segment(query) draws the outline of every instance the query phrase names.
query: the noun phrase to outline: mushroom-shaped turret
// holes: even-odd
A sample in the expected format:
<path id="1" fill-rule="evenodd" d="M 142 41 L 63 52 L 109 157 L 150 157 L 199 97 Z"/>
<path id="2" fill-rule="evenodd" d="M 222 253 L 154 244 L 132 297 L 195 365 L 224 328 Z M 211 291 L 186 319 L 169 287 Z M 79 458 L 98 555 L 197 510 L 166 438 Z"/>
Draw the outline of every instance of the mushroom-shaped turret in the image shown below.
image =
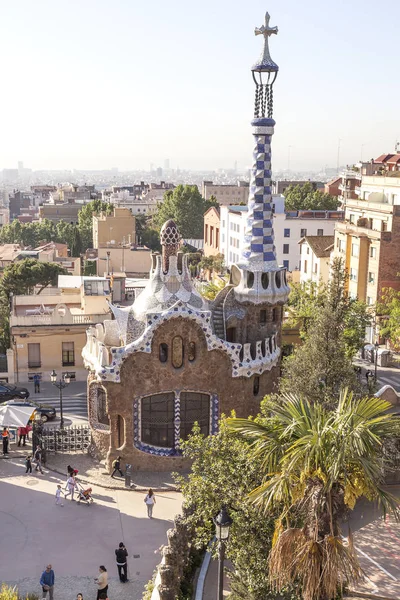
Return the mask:
<path id="1" fill-rule="evenodd" d="M 169 260 L 170 256 L 176 256 L 179 248 L 180 244 L 181 237 L 177 226 L 175 222 L 171 219 L 167 220 L 161 228 L 160 235 L 160 241 L 162 248 L 162 264 L 164 273 L 167 273 L 169 269 Z"/>

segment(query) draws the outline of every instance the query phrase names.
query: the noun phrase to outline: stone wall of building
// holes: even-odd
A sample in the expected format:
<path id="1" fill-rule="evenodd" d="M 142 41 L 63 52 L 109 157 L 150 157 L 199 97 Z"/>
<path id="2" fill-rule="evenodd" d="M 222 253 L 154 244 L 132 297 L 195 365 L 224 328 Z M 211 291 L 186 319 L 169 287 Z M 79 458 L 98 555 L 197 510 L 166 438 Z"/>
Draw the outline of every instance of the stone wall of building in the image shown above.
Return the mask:
<path id="1" fill-rule="evenodd" d="M 107 408 L 110 418 L 110 448 L 107 455 L 107 463 L 109 467 L 116 455 L 121 454 L 126 462 L 131 463 L 134 470 L 149 470 L 160 471 L 181 470 L 189 466 L 180 456 L 162 456 L 140 450 L 134 442 L 135 421 L 138 417 L 136 407 L 142 397 L 163 392 L 181 390 L 210 394 L 213 399 L 216 418 L 223 413 L 228 414 L 234 409 L 238 418 L 257 414 L 263 396 L 275 390 L 275 384 L 280 370 L 277 366 L 258 376 L 233 378 L 230 359 L 222 350 L 208 351 L 204 332 L 192 319 L 178 318 L 163 323 L 155 330 L 151 353 L 137 353 L 129 355 L 124 361 L 121 368 L 121 383 L 103 381 L 102 385 L 107 394 Z M 183 341 L 183 365 L 176 369 L 172 364 L 172 339 L 179 335 Z M 160 344 L 166 344 L 168 348 L 168 360 L 161 363 L 159 355 Z M 195 359 L 189 362 L 189 344 L 195 342 Z M 104 441 L 104 432 L 97 435 L 95 430 L 94 438 Z"/>

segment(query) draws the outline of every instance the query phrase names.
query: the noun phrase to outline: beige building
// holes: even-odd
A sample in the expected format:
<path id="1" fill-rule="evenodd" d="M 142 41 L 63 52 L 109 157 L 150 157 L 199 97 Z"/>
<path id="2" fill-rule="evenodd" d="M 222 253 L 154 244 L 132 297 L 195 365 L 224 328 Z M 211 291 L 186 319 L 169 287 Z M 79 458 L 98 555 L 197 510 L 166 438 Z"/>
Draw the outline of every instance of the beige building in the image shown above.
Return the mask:
<path id="1" fill-rule="evenodd" d="M 209 200 L 213 196 L 215 197 L 220 205 L 247 204 L 249 193 L 249 185 L 247 182 L 239 181 L 237 185 L 214 184 L 210 181 L 204 181 L 202 185 L 202 195 L 204 199 Z"/>
<path id="2" fill-rule="evenodd" d="M 136 232 L 135 219 L 131 212 L 128 208 L 121 208 L 115 207 L 112 215 L 106 215 L 104 212 L 99 215 L 93 215 L 93 248 L 99 248 L 121 244 L 128 244 L 135 243 Z"/>
<path id="3" fill-rule="evenodd" d="M 204 256 L 212 256 L 220 254 L 220 210 L 212 206 L 204 215 Z"/>
<path id="4" fill-rule="evenodd" d="M 89 326 L 94 326 L 110 318 L 108 302 L 111 298 L 109 281 L 103 278 L 90 277 L 59 276 L 58 287 L 45 289 L 40 295 L 13 296 L 10 319 L 10 330 L 12 343 L 13 361 L 7 361 L 14 366 L 14 381 L 19 382 L 26 382 L 32 379 L 35 373 L 39 373 L 44 380 L 49 378 L 50 372 L 54 369 L 61 375 L 68 372 L 74 380 L 86 380 L 86 375 L 81 354 L 86 338 L 86 331 Z"/>
<path id="5" fill-rule="evenodd" d="M 107 247 L 100 247 L 97 251 L 97 275 L 101 277 L 115 273 L 125 273 L 131 277 L 147 277 L 151 266 L 151 250 L 146 247 L 138 247 L 126 244 L 120 244 Z"/>
<path id="6" fill-rule="evenodd" d="M 327 283 L 329 279 L 330 265 L 330 257 L 333 249 L 334 239 L 333 235 L 325 236 L 308 236 L 304 237 L 299 241 L 301 258 L 300 275 L 300 283 L 310 282 L 319 283 Z"/>
<path id="7" fill-rule="evenodd" d="M 336 223 L 334 249 L 334 256 L 342 258 L 349 274 L 348 289 L 350 296 L 362 300 L 368 305 L 374 306 L 381 295 L 383 287 L 391 287 L 400 290 L 400 280 L 398 276 L 400 269 L 400 177 L 375 176 L 363 176 L 360 187 L 357 191 L 359 198 L 346 200 L 345 221 Z M 370 341 L 375 341 L 372 336 Z"/>

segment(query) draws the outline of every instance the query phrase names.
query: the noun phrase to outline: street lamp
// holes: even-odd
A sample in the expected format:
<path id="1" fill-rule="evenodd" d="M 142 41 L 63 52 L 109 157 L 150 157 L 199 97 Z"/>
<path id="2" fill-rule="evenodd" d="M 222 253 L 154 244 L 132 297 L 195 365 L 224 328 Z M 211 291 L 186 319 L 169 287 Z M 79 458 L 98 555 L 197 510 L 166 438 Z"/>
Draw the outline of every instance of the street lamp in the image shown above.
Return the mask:
<path id="1" fill-rule="evenodd" d="M 218 542 L 218 556 L 219 560 L 218 567 L 218 589 L 217 600 L 223 600 L 223 570 L 225 554 L 225 545 L 229 537 L 229 530 L 233 522 L 228 513 L 224 505 L 217 516 L 213 519 L 216 529 L 216 535 Z"/>
<path id="2" fill-rule="evenodd" d="M 63 429 L 64 427 L 63 409 L 62 398 L 62 390 L 67 387 L 70 383 L 70 376 L 67 372 L 62 379 L 61 376 L 58 382 L 57 379 L 57 374 L 53 368 L 53 370 L 50 375 L 51 382 L 54 386 L 58 388 L 60 393 L 60 428 Z"/>
<path id="3" fill-rule="evenodd" d="M 374 378 L 375 384 L 377 381 L 377 366 L 378 352 L 379 344 L 377 340 L 375 343 L 375 356 L 374 354 L 375 362 L 374 367 L 375 369 Z"/>

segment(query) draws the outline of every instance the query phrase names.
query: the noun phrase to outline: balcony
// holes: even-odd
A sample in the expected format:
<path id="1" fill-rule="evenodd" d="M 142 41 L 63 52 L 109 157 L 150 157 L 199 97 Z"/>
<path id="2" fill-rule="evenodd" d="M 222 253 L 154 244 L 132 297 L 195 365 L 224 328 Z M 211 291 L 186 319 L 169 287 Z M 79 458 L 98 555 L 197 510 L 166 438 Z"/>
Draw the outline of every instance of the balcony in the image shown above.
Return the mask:
<path id="1" fill-rule="evenodd" d="M 111 313 L 95 314 L 74 314 L 68 313 L 63 316 L 56 312 L 52 314 L 28 315 L 10 315 L 10 327 L 22 327 L 61 326 L 65 325 L 70 326 L 94 325 L 98 323 L 102 323 L 106 320 L 111 320 L 112 316 Z"/>
<path id="2" fill-rule="evenodd" d="M 342 177 L 345 178 L 349 178 L 354 179 L 361 180 L 362 176 L 361 172 L 360 171 L 348 170 L 344 170 L 341 174 Z"/>
<path id="3" fill-rule="evenodd" d="M 352 235 L 359 237 L 366 237 L 370 238 L 374 240 L 378 240 L 391 241 L 391 231 L 381 231 L 375 230 L 371 228 L 367 225 L 363 226 L 355 224 L 346 221 L 344 222 L 337 222 L 336 226 L 336 230 L 340 233 Z"/>

